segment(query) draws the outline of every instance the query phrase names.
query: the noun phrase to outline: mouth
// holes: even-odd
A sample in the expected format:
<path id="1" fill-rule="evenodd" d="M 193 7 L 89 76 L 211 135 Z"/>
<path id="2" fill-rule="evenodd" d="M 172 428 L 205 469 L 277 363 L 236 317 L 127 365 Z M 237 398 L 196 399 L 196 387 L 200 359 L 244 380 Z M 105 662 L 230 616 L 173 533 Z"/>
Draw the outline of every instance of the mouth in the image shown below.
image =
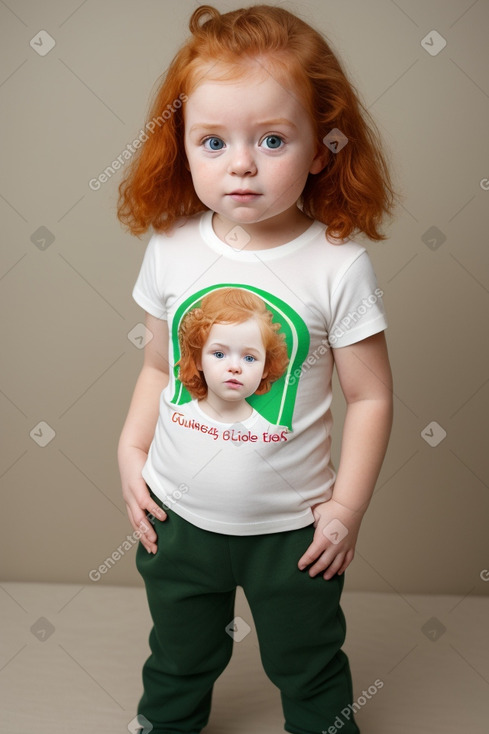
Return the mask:
<path id="1" fill-rule="evenodd" d="M 227 195 L 238 201 L 249 201 L 251 200 L 262 195 L 258 193 L 250 190 L 243 190 L 239 189 L 231 192 Z"/>
<path id="2" fill-rule="evenodd" d="M 235 379 L 231 379 L 226 381 L 225 380 L 225 384 L 230 386 L 233 387 L 241 387 L 242 385 L 242 383 Z"/>

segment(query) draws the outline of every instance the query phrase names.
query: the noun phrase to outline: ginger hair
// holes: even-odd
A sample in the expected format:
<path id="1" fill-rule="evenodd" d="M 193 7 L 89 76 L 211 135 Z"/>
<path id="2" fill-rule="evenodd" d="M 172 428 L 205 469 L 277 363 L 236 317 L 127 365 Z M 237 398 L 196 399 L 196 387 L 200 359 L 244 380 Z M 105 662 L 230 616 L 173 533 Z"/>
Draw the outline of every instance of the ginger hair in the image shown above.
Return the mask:
<path id="1" fill-rule="evenodd" d="M 383 218 L 392 212 L 397 197 L 392 188 L 388 166 L 382 150 L 378 130 L 326 39 L 297 16 L 278 6 L 257 5 L 222 14 L 211 5 L 202 5 L 193 12 L 189 24 L 191 34 L 172 61 L 157 90 L 150 108 L 148 121 L 160 120 L 155 130 L 137 151 L 119 187 L 118 218 L 134 235 L 140 236 L 151 226 L 157 231 L 169 232 L 179 218 L 191 216 L 207 209 L 195 193 L 184 150 L 184 103 L 202 78 L 237 80 L 250 71 L 250 61 L 255 61 L 297 97 L 307 110 L 315 132 L 318 150 L 325 149 L 326 162 L 322 172 L 308 176 L 299 204 L 305 214 L 327 225 L 327 236 L 345 240 L 361 232 L 374 241 L 387 238 L 379 231 Z M 324 138 L 336 127 L 349 141 L 335 153 L 326 148 Z M 227 70 L 225 76 L 218 76 L 223 67 Z"/>
<path id="2" fill-rule="evenodd" d="M 267 309 L 263 300 L 249 291 L 237 288 L 223 288 L 212 292 L 203 298 L 200 306 L 189 311 L 183 318 L 179 328 L 179 338 L 181 357 L 176 364 L 179 368 L 179 379 L 194 398 L 201 399 L 206 397 L 208 389 L 203 372 L 196 367 L 212 327 L 215 323 L 228 324 L 242 323 L 252 318 L 257 320 L 260 330 L 266 355 L 263 377 L 254 394 L 260 395 L 269 391 L 273 383 L 282 376 L 289 361 L 284 334 L 278 333 L 281 324 L 272 322 L 273 314 Z"/>

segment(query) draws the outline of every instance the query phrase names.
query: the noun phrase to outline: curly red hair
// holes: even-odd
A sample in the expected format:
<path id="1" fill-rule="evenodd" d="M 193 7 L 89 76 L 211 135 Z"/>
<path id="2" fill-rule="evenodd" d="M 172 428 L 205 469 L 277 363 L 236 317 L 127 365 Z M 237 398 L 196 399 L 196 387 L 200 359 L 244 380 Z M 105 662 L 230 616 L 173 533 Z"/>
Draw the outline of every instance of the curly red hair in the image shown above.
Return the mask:
<path id="1" fill-rule="evenodd" d="M 261 333 L 266 356 L 263 376 L 259 386 L 254 394 L 260 395 L 269 391 L 273 383 L 282 376 L 289 361 L 284 334 L 278 333 L 281 324 L 272 322 L 273 314 L 267 309 L 263 300 L 249 291 L 237 288 L 222 288 L 212 292 L 203 298 L 200 307 L 190 310 L 182 320 L 179 330 L 179 338 L 181 357 L 177 364 L 179 368 L 179 379 L 194 398 L 203 399 L 208 391 L 204 375 L 197 367 L 203 347 L 214 323 L 242 323 L 253 317 L 257 320 Z"/>
<path id="2" fill-rule="evenodd" d="M 372 240 L 386 239 L 379 229 L 385 215 L 391 213 L 396 199 L 376 126 L 325 38 L 298 17 L 278 6 L 258 5 L 222 14 L 211 6 L 202 4 L 191 16 L 189 27 L 192 34 L 174 58 L 156 93 L 148 118 L 154 130 L 136 153 L 119 188 L 118 218 L 134 235 L 141 236 L 151 225 L 157 231 L 169 231 L 179 218 L 193 215 L 208 208 L 197 198 L 184 152 L 184 120 L 182 104 L 198 83 L 203 66 L 218 63 L 228 65 L 227 79 L 243 77 L 249 59 L 260 59 L 277 80 L 294 90 L 308 110 L 316 133 L 318 148 L 325 147 L 324 137 L 337 127 L 349 142 L 336 153 L 328 153 L 324 169 L 318 174 L 310 174 L 299 203 L 305 214 L 326 224 L 329 235 L 343 240 L 363 231 Z"/>

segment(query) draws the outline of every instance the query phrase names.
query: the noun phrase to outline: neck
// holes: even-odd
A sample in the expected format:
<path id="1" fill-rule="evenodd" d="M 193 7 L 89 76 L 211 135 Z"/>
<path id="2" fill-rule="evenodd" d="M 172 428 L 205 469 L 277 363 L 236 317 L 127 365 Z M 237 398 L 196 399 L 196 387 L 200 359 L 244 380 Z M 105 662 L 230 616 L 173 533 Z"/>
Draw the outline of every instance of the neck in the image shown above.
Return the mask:
<path id="1" fill-rule="evenodd" d="M 305 232 L 311 225 L 313 221 L 296 207 L 295 210 L 260 222 L 239 224 L 223 217 L 217 213 L 213 214 L 212 224 L 215 234 L 225 243 L 232 246 L 226 238 L 231 229 L 240 226 L 250 239 L 246 244 L 238 249 L 250 251 L 268 249 L 283 245 L 295 239 Z"/>

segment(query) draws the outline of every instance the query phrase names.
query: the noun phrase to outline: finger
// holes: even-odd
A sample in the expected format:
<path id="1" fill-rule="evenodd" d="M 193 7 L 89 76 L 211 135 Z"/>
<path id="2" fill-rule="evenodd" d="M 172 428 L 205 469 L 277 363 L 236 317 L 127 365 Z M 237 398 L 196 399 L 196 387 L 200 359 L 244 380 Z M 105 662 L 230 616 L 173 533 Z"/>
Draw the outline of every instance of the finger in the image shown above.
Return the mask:
<path id="1" fill-rule="evenodd" d="M 327 570 L 323 575 L 324 580 L 328 580 L 334 576 L 342 568 L 343 564 L 343 555 L 339 553 L 334 560 L 330 565 Z"/>
<path id="2" fill-rule="evenodd" d="M 298 562 L 298 567 L 302 570 L 307 566 L 314 562 L 329 546 L 325 546 L 325 538 L 321 534 L 321 539 L 315 540 L 312 542 Z"/>
<path id="3" fill-rule="evenodd" d="M 157 552 L 157 541 L 158 537 L 151 521 L 155 518 L 163 522 L 167 519 L 168 515 L 163 509 L 152 500 L 148 492 L 148 497 L 145 508 L 149 514 L 144 516 L 143 524 L 149 525 L 149 529 L 142 528 L 144 533 L 145 542 L 143 543 L 148 551 L 154 554 Z"/>
<path id="4" fill-rule="evenodd" d="M 126 501 L 126 508 L 129 520 L 132 527 L 134 531 L 138 530 L 138 527 L 136 522 L 131 508 L 129 504 Z"/>
<path id="5" fill-rule="evenodd" d="M 140 532 L 144 530 L 146 535 L 150 528 L 151 524 L 147 514 L 136 504 L 131 506 L 127 504 L 127 509 L 130 521 L 133 528 L 136 532 Z"/>
<path id="6" fill-rule="evenodd" d="M 354 555 L 354 550 L 349 550 L 346 555 L 343 563 L 342 566 L 338 572 L 339 575 L 342 575 L 346 570 L 351 563 L 353 559 Z"/>
<path id="7" fill-rule="evenodd" d="M 128 505 L 127 504 L 128 513 L 132 526 L 137 533 L 140 541 L 147 551 L 151 553 L 156 553 L 157 547 L 157 536 L 155 531 L 146 514 L 136 505 L 135 510 Z"/>
<path id="8" fill-rule="evenodd" d="M 148 496 L 148 500 L 144 507 L 150 514 L 155 517 L 161 521 L 167 520 L 167 513 L 157 504 Z"/>
<path id="9" fill-rule="evenodd" d="M 312 576 L 311 577 L 323 572 L 327 569 L 328 578 L 336 573 L 336 568 L 340 568 L 344 554 L 335 554 L 333 547 L 329 547 L 317 560 L 308 573 Z"/>
<path id="10" fill-rule="evenodd" d="M 141 482 L 134 485 L 132 494 L 127 499 L 133 498 L 136 504 L 133 503 L 133 514 L 135 519 L 139 519 L 138 509 L 146 510 L 150 515 L 162 521 L 166 520 L 167 515 L 164 511 L 152 497 L 148 489 L 146 482 L 141 477 Z"/>
<path id="11" fill-rule="evenodd" d="M 157 536 L 151 524 L 147 518 L 141 522 L 138 535 L 139 539 L 149 553 L 156 554 L 157 550 Z"/>

